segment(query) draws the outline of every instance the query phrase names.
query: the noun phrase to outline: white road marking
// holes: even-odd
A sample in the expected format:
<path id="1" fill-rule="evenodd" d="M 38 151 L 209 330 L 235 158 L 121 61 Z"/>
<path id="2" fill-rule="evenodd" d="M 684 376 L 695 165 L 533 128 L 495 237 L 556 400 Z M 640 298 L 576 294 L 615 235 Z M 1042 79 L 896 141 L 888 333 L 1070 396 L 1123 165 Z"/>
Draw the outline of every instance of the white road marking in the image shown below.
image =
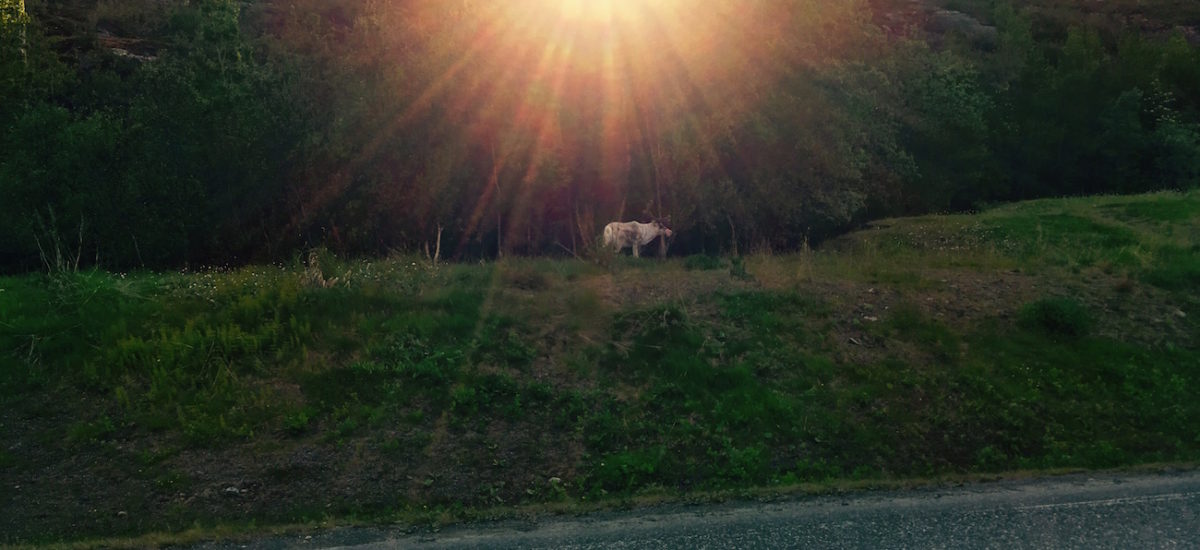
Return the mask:
<path id="1" fill-rule="evenodd" d="M 1031 510 L 1065 508 L 1111 506 L 1124 504 L 1174 501 L 1197 497 L 1200 493 L 1189 492 L 1187 493 L 1173 493 L 1161 495 L 1133 497 L 1123 497 L 1085 501 L 1019 506 L 1016 510 Z"/>

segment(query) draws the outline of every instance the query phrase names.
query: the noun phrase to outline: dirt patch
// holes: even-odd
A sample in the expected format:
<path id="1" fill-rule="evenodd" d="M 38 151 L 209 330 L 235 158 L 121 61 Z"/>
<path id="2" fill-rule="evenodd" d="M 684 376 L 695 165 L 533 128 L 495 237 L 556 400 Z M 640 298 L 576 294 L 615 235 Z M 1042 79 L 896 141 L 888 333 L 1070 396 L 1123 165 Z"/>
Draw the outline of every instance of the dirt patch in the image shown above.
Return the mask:
<path id="1" fill-rule="evenodd" d="M 718 292 L 733 292 L 763 288 L 761 284 L 752 277 L 745 279 L 733 278 L 727 270 L 683 271 L 674 266 L 658 270 L 623 269 L 616 272 L 582 279 L 579 284 L 597 294 L 606 307 L 613 309 L 636 309 L 671 302 L 686 302 Z"/>
<path id="2" fill-rule="evenodd" d="M 1025 304 L 1047 297 L 1068 297 L 1079 302 L 1092 314 L 1093 335 L 1133 343 L 1156 346 L 1167 344 L 1186 346 L 1195 346 L 1194 325 L 1186 311 L 1192 306 L 1172 302 L 1170 293 L 1125 277 L 1094 270 L 1070 278 L 1041 274 L 1028 274 L 1014 270 L 987 272 L 931 270 L 922 273 L 932 284 L 920 289 L 906 289 L 846 281 L 817 281 L 803 285 L 804 290 L 829 300 L 832 309 L 829 341 L 847 362 L 870 363 L 909 353 L 895 342 L 885 342 L 871 326 L 886 322 L 897 306 L 914 307 L 924 316 L 954 328 L 956 332 L 970 331 L 984 322 L 1013 320 Z"/>
<path id="3" fill-rule="evenodd" d="M 1156 346 L 1167 345 L 1193 347 L 1198 343 L 1194 316 L 1200 313 L 1195 298 L 1185 301 L 1176 300 L 1171 293 L 1127 276 L 1107 273 L 1099 269 L 1091 269 L 1070 280 L 1060 291 L 1075 297 L 1089 310 L 1096 313 L 1094 331 L 1097 335 L 1123 341 Z"/>
<path id="4" fill-rule="evenodd" d="M 609 309 L 615 309 L 621 305 L 621 296 L 619 296 L 615 278 L 612 274 L 606 274 L 582 279 L 581 286 L 595 293 L 599 298 L 602 304 Z"/>
<path id="5" fill-rule="evenodd" d="M 850 281 L 817 280 L 800 285 L 802 290 L 828 301 L 831 310 L 827 342 L 843 361 L 867 364 L 875 363 L 887 357 L 916 354 L 897 343 L 880 337 L 878 327 L 889 320 L 898 307 L 914 308 L 927 318 L 956 328 L 972 327 L 985 320 L 1010 319 L 1022 305 L 1038 296 L 1039 279 L 1017 272 L 955 272 L 943 270 L 930 270 L 922 274 L 929 283 L 919 288 L 907 288 Z"/>

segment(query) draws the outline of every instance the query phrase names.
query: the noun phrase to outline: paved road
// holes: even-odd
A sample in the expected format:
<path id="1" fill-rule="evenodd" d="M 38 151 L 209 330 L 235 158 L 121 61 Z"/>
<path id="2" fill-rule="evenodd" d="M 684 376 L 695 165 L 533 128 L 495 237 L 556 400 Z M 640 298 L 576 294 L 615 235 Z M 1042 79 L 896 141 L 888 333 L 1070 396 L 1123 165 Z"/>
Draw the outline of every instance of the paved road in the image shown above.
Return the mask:
<path id="1" fill-rule="evenodd" d="M 1200 548 L 1200 471 L 1158 475 L 1071 476 L 1032 481 L 1008 481 L 943 488 L 804 498 L 784 502 L 706 506 L 670 506 L 537 522 L 509 522 L 457 528 L 436 533 L 410 534 L 374 529 L 343 530 L 311 536 L 272 540 L 245 546 L 251 548 L 341 548 L 359 550 L 402 548 L 429 549 L 490 548 L 622 549 L 785 548 Z"/>

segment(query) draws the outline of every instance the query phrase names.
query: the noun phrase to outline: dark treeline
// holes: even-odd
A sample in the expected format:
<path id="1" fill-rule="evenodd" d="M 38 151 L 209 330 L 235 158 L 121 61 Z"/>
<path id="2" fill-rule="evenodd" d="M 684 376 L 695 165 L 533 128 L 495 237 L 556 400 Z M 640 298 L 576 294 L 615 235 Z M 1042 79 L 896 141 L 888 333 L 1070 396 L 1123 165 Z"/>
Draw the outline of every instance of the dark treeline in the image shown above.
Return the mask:
<path id="1" fill-rule="evenodd" d="M 444 258 L 588 251 L 606 221 L 670 216 L 676 235 L 671 250 L 685 253 L 794 247 L 836 234 L 874 217 L 969 209 L 989 203 L 1035 197 L 1193 187 L 1200 183 L 1200 51 L 1179 35 L 1148 38 L 1078 25 L 1053 34 L 1037 33 L 1036 20 L 997 0 L 981 15 L 989 40 L 949 28 L 931 42 L 918 25 L 903 33 L 880 26 L 879 3 L 782 0 L 697 5 L 669 0 L 630 1 L 610 15 L 563 0 L 182 0 L 0 1 L 0 265 L 7 271 L 34 269 L 58 255 L 113 269 L 218 265 L 287 260 L 306 247 L 323 246 L 348 255 L 424 250 L 441 239 Z"/>

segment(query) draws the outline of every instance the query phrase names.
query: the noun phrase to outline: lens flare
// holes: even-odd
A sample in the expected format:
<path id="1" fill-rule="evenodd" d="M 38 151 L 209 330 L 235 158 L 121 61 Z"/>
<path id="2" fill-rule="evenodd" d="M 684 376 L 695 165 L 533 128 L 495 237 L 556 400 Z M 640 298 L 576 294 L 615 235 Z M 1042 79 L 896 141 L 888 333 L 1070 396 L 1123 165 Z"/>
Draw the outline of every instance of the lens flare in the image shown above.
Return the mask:
<path id="1" fill-rule="evenodd" d="M 842 31 L 830 11 L 855 11 L 861 0 L 831 3 L 820 0 L 705 1 L 677 0 L 413 0 L 382 9 L 370 23 L 381 29 L 396 28 L 387 50 L 358 52 L 365 61 L 385 60 L 392 54 L 408 72 L 396 80 L 399 112 L 380 113 L 380 125 L 355 152 L 356 162 L 366 166 L 381 155 L 397 133 L 432 132 L 442 163 L 457 168 L 415 167 L 421 186 L 455 185 L 476 200 L 466 211 L 460 236 L 464 241 L 486 234 L 500 234 L 504 242 L 519 241 L 536 223 L 527 204 L 553 193 L 566 204 L 543 210 L 572 219 L 582 235 L 588 232 L 584 218 L 664 215 L 672 182 L 717 175 L 728 166 L 751 163 L 751 151 L 742 150 L 736 131 L 756 116 L 780 78 L 795 78 L 796 71 L 821 62 L 850 34 Z M 470 181 L 450 181 L 453 173 L 470 174 Z"/>

